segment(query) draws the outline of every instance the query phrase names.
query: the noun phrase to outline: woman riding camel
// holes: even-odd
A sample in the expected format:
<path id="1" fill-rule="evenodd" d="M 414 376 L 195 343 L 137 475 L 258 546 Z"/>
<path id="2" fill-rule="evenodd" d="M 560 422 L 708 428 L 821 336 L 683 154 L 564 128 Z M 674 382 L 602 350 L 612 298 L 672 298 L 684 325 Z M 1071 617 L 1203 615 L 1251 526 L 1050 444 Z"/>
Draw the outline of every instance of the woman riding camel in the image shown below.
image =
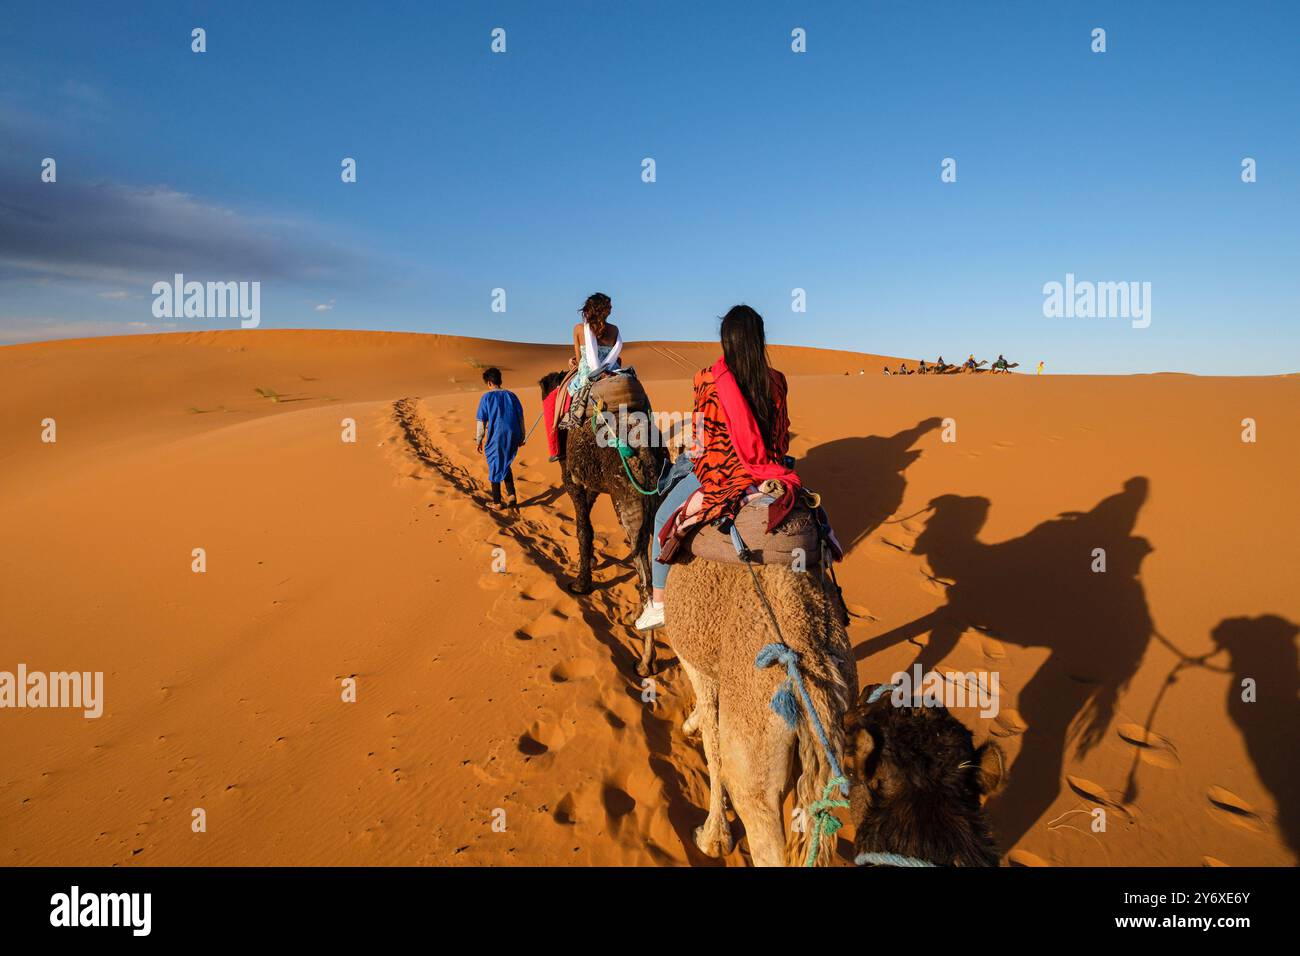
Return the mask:
<path id="1" fill-rule="evenodd" d="M 786 376 L 768 365 L 763 318 L 746 304 L 733 307 L 722 320 L 720 335 L 723 355 L 713 366 L 698 371 L 694 380 L 693 448 L 680 456 L 659 486 L 664 498 L 655 515 L 655 534 L 651 542 L 653 596 L 634 626 L 643 631 L 664 626 L 664 591 L 673 554 L 690 530 L 722 518 L 732 518 L 750 498 L 766 493 L 773 498 L 768 515 L 768 531 L 780 524 L 795 503 L 802 485 L 786 454 L 790 443 Z"/>
<path id="2" fill-rule="evenodd" d="M 559 441 L 556 423 L 570 399 L 576 396 L 593 380 L 603 375 L 620 370 L 619 360 L 623 347 L 623 340 L 617 327 L 607 321 L 612 309 L 612 301 L 608 295 L 597 292 L 589 296 L 580 311 L 583 320 L 574 325 L 572 336 L 574 353 L 569 362 L 569 368 L 576 371 L 569 377 L 564 395 L 559 388 L 544 399 L 544 416 L 547 427 L 548 446 L 551 460 L 557 460 L 560 454 Z M 562 405 L 557 414 L 555 405 L 559 401 Z"/>

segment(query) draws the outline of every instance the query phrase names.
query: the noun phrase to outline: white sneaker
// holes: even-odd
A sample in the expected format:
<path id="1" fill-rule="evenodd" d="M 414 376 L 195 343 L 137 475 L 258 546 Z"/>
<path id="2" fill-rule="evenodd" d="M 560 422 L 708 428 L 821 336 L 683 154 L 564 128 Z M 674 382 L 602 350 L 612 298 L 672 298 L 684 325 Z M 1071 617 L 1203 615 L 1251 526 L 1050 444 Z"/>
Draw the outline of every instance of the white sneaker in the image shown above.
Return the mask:
<path id="1" fill-rule="evenodd" d="M 665 613 L 664 604 L 650 601 L 636 621 L 634 626 L 639 631 L 647 631 L 663 627 L 665 622 Z"/>

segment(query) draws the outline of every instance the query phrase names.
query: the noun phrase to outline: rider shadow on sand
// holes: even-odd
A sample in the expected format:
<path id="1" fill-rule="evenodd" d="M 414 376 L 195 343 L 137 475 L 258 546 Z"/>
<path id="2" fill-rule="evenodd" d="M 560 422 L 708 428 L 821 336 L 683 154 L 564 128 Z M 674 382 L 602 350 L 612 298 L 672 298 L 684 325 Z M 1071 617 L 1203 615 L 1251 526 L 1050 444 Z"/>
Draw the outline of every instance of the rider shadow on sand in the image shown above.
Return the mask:
<path id="1" fill-rule="evenodd" d="M 1085 754 L 1100 742 L 1114 715 L 1119 694 L 1138 669 L 1154 629 L 1138 574 L 1142 560 L 1152 549 L 1146 540 L 1133 535 L 1136 519 L 1148 493 L 1148 480 L 1137 476 L 1086 513 L 1070 512 L 1045 522 L 1018 538 L 990 545 L 978 540 L 991 506 L 987 498 L 944 495 L 931 501 L 932 514 L 913 551 L 927 557 L 934 578 L 947 586 L 947 603 L 924 617 L 865 642 L 855 651 L 858 659 L 928 632 L 931 637 L 916 659 L 925 671 L 933 668 L 954 650 L 963 631 L 972 626 L 1010 645 L 1047 648 L 1051 655 L 1018 693 L 1019 712 L 1028 726 L 1006 788 L 989 802 L 990 815 L 1002 846 L 1014 847 L 1059 795 L 1067 741 L 1074 736 L 1076 756 Z M 1094 571 L 1096 549 L 1104 549 L 1105 572 Z"/>
<path id="2" fill-rule="evenodd" d="M 941 419 L 934 416 L 891 436 L 849 437 L 828 442 L 813 448 L 797 463 L 797 469 L 806 487 L 822 493 L 833 520 L 837 536 L 847 553 L 901 506 L 906 485 L 902 474 L 923 452 L 911 447 L 927 433 L 940 427 Z M 838 487 L 852 489 L 852 496 L 830 495 L 829 490 Z"/>

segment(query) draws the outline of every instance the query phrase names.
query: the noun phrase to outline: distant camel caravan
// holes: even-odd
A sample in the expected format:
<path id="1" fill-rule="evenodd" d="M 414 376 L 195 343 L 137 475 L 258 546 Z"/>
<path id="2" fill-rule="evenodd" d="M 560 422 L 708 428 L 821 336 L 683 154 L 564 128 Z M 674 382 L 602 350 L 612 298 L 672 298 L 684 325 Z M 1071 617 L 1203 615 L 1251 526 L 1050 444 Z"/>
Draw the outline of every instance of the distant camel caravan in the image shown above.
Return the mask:
<path id="1" fill-rule="evenodd" d="M 1011 370 L 1019 367 L 1019 363 L 1008 362 L 1000 353 L 996 360 L 990 364 L 988 360 L 976 360 L 972 353 L 966 362 L 959 364 L 947 364 L 941 356 L 933 363 L 928 364 L 921 359 L 915 369 L 909 369 L 904 361 L 897 370 L 892 370 L 887 366 L 883 366 L 883 374 L 887 375 L 968 374 L 990 371 L 995 374 L 1009 374 Z"/>

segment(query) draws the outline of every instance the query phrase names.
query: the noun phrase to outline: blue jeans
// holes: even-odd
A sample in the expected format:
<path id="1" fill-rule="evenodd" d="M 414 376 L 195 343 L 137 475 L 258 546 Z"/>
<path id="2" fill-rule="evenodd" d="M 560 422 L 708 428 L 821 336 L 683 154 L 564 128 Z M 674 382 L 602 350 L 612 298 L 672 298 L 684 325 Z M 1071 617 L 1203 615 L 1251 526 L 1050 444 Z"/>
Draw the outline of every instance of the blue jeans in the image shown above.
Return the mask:
<path id="1" fill-rule="evenodd" d="M 668 520 L 701 485 L 693 470 L 688 470 L 678 477 L 655 513 L 654 522 L 654 533 L 650 546 L 650 552 L 653 587 L 663 588 L 666 584 L 671 566 L 657 561 L 660 550 L 659 533 Z M 667 477 L 672 478 L 677 469 Z"/>

